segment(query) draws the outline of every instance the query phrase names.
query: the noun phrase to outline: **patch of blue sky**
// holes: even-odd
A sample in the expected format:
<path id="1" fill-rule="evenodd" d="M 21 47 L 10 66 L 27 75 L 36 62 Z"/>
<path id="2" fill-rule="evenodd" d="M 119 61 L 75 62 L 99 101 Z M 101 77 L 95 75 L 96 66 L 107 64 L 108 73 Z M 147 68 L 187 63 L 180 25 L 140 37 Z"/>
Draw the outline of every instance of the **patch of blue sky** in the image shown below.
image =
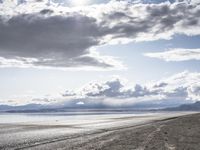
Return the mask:
<path id="1" fill-rule="evenodd" d="M 131 43 L 123 45 L 110 45 L 104 46 L 99 48 L 98 51 L 102 53 L 102 54 L 111 55 L 118 57 L 128 66 L 128 69 L 125 74 L 123 71 L 123 75 L 126 74 L 127 78 L 129 78 L 135 81 L 140 82 L 145 82 L 149 80 L 156 80 L 161 78 L 165 76 L 173 75 L 173 74 L 187 70 L 190 71 L 200 71 L 200 62 L 195 60 L 186 61 L 178 62 L 167 62 L 159 59 L 151 58 L 145 56 L 142 54 L 149 52 L 160 52 L 172 49 L 173 48 L 199 48 L 199 45 L 196 43 L 200 43 L 200 36 L 191 36 L 193 37 L 182 35 L 176 35 L 170 40 L 161 40 L 145 42 Z"/>

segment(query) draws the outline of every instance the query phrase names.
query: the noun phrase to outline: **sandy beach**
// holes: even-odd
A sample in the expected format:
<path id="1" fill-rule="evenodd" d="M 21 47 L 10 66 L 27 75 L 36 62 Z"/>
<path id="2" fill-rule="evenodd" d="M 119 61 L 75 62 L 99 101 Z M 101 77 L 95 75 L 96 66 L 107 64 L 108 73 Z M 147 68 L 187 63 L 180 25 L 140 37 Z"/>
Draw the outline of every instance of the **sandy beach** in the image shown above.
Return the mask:
<path id="1" fill-rule="evenodd" d="M 198 150 L 200 146 L 200 114 L 196 113 L 175 113 L 164 113 L 142 114 L 137 115 L 133 114 L 127 114 L 101 115 L 77 116 L 79 117 L 74 119 L 73 115 L 70 121 L 68 116 L 68 122 L 63 118 L 55 117 L 41 121 L 35 120 L 33 119 L 26 122 L 19 121 L 1 121 L 0 126 L 0 149 L 28 149 L 43 150 L 47 149 L 86 150 L 94 149 L 105 150 L 128 150 L 132 149 L 143 150 L 153 150 L 157 149 L 170 150 L 176 149 L 181 150 Z"/>

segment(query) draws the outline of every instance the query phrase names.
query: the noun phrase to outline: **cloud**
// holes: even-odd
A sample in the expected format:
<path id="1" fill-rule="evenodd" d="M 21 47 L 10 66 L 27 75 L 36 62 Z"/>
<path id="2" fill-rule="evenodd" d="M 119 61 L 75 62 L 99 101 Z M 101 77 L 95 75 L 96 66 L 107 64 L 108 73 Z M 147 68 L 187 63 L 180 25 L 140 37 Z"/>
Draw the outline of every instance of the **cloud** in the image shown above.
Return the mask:
<path id="1" fill-rule="evenodd" d="M 200 100 L 200 73 L 191 73 L 186 71 L 186 72 L 179 73 L 167 78 L 151 83 L 144 85 L 137 84 L 132 87 L 128 86 L 124 81 L 124 79 L 119 78 L 115 78 L 108 81 L 102 82 L 93 82 L 88 84 L 77 91 L 69 92 L 74 94 L 72 95 L 64 94 L 63 96 L 70 99 L 70 103 L 73 104 L 72 98 L 74 100 L 74 104 L 80 101 L 84 103 L 84 105 L 93 106 L 108 106 L 112 107 L 119 106 L 134 106 L 139 104 L 148 105 L 158 104 L 163 105 L 177 105 L 185 103 L 188 103 Z"/>
<path id="2" fill-rule="evenodd" d="M 178 48 L 180 49 L 175 48 L 177 49 L 173 49 L 166 51 L 162 52 L 150 53 L 145 53 L 144 55 L 148 57 L 161 59 L 167 61 L 181 61 L 196 60 L 200 60 L 200 49 L 184 49 Z"/>
<path id="3" fill-rule="evenodd" d="M 187 71 L 181 73 L 179 73 L 167 78 L 162 80 L 157 83 L 160 85 L 165 85 L 160 87 L 157 89 L 161 90 L 164 95 L 165 95 L 166 99 L 171 99 L 178 100 L 176 99 L 184 100 L 199 101 L 200 97 L 197 98 L 197 96 L 195 99 L 194 95 L 198 94 L 198 90 L 193 90 L 193 92 L 190 92 L 192 87 L 200 87 L 200 73 L 197 72 L 191 73 Z"/>
<path id="4" fill-rule="evenodd" d="M 117 1 L 111 1 L 106 4 L 93 5 L 82 7 L 72 7 L 60 6 L 56 4 L 47 5 L 45 1 L 39 2 L 34 1 L 32 2 L 23 3 L 20 5 L 15 5 L 7 1 L 0 5 L 0 67 L 8 67 L 12 66 L 17 67 L 43 67 L 66 68 L 85 68 L 117 69 L 125 67 L 116 57 L 100 55 L 96 50 L 90 50 L 102 45 L 142 41 L 151 41 L 161 39 L 171 39 L 175 34 L 200 35 L 200 23 L 199 18 L 200 4 L 174 3 L 165 2 L 158 4 L 145 4 L 139 3 L 135 4 L 131 4 L 126 1 L 119 2 Z"/>
<path id="5" fill-rule="evenodd" d="M 132 97 L 138 98 L 136 97 L 142 97 L 148 95 L 152 95 L 155 93 L 148 90 L 147 87 L 143 87 L 142 85 L 137 84 L 133 87 L 131 88 L 126 86 L 125 79 L 119 78 L 114 78 L 110 80 L 103 82 L 96 82 L 90 83 L 79 90 L 79 94 L 77 95 L 81 95 L 84 97 L 88 97 L 95 98 L 93 97 L 109 98 L 113 98 L 124 99 Z"/>
<path id="6" fill-rule="evenodd" d="M 1 104 L 10 104 L 17 105 L 34 103 L 41 104 L 47 104 L 53 107 L 84 107 L 93 108 L 116 107 L 120 107 L 143 108 L 141 107 L 150 108 L 166 107 L 177 106 L 186 103 L 191 103 L 200 100 L 200 72 L 191 72 L 185 71 L 157 81 L 145 84 L 141 84 L 129 85 L 126 79 L 117 77 L 110 79 L 106 81 L 97 81 L 91 82 L 76 90 L 67 90 L 61 93 L 42 96 L 29 95 L 13 97 L 8 100 L 1 100 Z"/>
<path id="7" fill-rule="evenodd" d="M 62 68 L 71 67 L 92 66 L 97 67 L 106 68 L 119 67 L 114 65 L 117 63 L 122 66 L 117 60 L 110 56 L 102 56 L 97 53 L 93 54 L 89 48 L 93 46 L 98 45 L 99 42 L 97 38 L 95 38 L 95 32 L 97 28 L 95 19 L 80 15 L 63 17 L 59 16 L 54 16 L 46 18 L 43 15 L 25 14 L 23 15 L 19 15 L 11 18 L 6 23 L 2 22 L 0 24 L 1 31 L 0 32 L 0 51 L 1 61 L 0 63 L 4 66 L 13 66 L 28 67 L 32 66 L 39 67 L 58 67 Z"/>

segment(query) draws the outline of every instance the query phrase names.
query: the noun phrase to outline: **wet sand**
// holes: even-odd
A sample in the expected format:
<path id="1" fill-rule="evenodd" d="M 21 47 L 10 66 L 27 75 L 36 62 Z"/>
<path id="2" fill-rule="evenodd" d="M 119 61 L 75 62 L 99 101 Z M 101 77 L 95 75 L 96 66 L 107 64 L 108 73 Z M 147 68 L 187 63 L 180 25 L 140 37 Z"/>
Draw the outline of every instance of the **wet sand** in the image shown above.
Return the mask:
<path id="1" fill-rule="evenodd" d="M 95 122 L 91 121 L 77 124 L 69 123 L 70 124 L 62 123 L 64 124 L 56 123 L 52 124 L 42 123 L 0 123 L 0 149 L 40 149 L 44 150 L 48 149 L 71 150 L 94 150 L 92 149 L 101 150 L 131 150 L 135 149 L 140 150 L 177 150 L 199 150 L 200 146 L 200 114 L 197 113 L 193 114 L 176 113 L 172 114 L 168 113 L 158 114 L 148 116 L 132 116 L 130 115 L 105 117 L 106 119 Z"/>

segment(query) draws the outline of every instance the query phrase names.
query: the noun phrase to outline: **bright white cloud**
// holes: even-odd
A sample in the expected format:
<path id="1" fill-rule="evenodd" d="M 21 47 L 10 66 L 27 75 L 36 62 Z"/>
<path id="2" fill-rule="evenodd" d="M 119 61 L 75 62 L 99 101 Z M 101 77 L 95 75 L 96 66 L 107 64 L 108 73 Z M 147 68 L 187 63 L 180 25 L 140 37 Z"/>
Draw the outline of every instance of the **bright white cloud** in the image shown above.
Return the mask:
<path id="1" fill-rule="evenodd" d="M 145 53 L 144 55 L 148 57 L 161 59 L 167 61 L 181 61 L 196 60 L 200 60 L 200 49 L 184 49 L 178 48 L 180 49 L 173 49 L 166 51 L 162 52 L 150 53 Z"/>
<path id="2" fill-rule="evenodd" d="M 73 6 L 82 6 L 90 4 L 91 0 L 70 0 L 70 4 Z"/>
<path id="3" fill-rule="evenodd" d="M 160 106 L 164 105 L 175 105 L 183 103 L 191 102 L 200 100 L 200 73 L 190 73 L 186 71 L 161 80 L 157 82 L 149 83 L 146 85 L 136 85 L 132 87 L 127 86 L 123 79 L 117 78 L 108 81 L 102 82 L 96 82 L 90 83 L 77 91 L 71 92 L 74 96 L 70 95 L 70 99 L 73 99 L 77 101 L 83 101 L 85 105 L 90 105 L 95 106 L 93 105 L 108 106 L 106 105 L 113 106 L 133 106 L 142 103 L 143 105 L 147 104 L 147 105 L 160 103 Z M 68 93 L 64 97 L 68 98 Z"/>

